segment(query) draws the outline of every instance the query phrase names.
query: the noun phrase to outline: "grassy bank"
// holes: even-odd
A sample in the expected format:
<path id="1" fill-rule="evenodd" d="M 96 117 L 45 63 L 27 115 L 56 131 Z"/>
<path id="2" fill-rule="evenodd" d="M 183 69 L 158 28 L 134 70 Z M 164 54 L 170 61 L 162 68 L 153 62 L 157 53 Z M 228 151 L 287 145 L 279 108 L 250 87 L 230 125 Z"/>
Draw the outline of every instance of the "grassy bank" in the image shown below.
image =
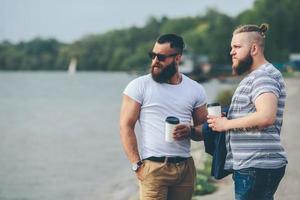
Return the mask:
<path id="1" fill-rule="evenodd" d="M 204 161 L 204 165 L 203 169 L 197 169 L 196 188 L 195 186 L 194 196 L 204 195 L 209 194 L 214 192 L 217 188 L 213 179 L 210 175 L 211 169 L 211 165 L 212 161 L 211 157 L 207 157 L 205 163 Z"/>

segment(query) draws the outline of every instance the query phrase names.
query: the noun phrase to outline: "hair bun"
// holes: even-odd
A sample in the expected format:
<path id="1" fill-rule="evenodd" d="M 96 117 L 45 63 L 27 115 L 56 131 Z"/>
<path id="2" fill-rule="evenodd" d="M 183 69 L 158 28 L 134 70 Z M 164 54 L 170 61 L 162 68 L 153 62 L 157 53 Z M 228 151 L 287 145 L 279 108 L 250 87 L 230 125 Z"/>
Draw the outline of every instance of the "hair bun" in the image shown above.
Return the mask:
<path id="1" fill-rule="evenodd" d="M 264 23 L 260 25 L 259 29 L 262 36 L 264 39 L 266 37 L 265 32 L 269 29 L 269 25 L 265 23 Z"/>
<path id="2" fill-rule="evenodd" d="M 259 28 L 262 33 L 264 33 L 269 29 L 269 25 L 265 23 L 261 24 Z"/>

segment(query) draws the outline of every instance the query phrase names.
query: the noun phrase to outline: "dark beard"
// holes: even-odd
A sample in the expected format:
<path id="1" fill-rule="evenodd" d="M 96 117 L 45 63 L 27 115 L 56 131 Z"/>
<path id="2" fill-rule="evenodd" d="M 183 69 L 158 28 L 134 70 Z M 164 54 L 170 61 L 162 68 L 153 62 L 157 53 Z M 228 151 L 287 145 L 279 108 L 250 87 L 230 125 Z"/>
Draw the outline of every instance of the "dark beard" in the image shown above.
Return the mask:
<path id="1" fill-rule="evenodd" d="M 238 65 L 234 70 L 234 74 L 241 75 L 245 73 L 250 70 L 251 67 L 253 63 L 253 59 L 250 53 L 250 51 L 247 56 L 242 60 L 239 61 Z"/>
<path id="2" fill-rule="evenodd" d="M 177 72 L 176 67 L 176 63 L 174 60 L 173 62 L 165 67 L 166 68 L 161 69 L 160 73 L 154 74 L 153 71 L 153 66 L 151 66 L 151 72 L 153 80 L 159 83 L 168 83 L 168 82 L 176 73 Z M 161 68 L 163 66 L 159 65 L 157 65 Z"/>

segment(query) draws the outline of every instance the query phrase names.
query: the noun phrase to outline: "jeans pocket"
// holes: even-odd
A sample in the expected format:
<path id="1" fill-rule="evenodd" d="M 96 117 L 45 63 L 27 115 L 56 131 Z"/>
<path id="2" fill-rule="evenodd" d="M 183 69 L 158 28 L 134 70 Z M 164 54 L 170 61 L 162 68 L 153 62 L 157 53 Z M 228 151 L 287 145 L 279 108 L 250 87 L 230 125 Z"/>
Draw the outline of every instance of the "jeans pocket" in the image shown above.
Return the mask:
<path id="1" fill-rule="evenodd" d="M 145 162 L 144 160 L 144 166 L 145 164 L 143 174 L 143 180 L 144 180 L 149 176 L 154 174 L 165 166 L 165 163 L 163 163 L 151 161 L 146 160 Z"/>
<path id="2" fill-rule="evenodd" d="M 196 170 L 194 161 L 192 157 L 188 158 L 187 162 L 190 172 L 191 175 L 195 177 L 196 177 Z"/>
<path id="3" fill-rule="evenodd" d="M 187 162 L 187 166 L 189 171 L 188 172 L 190 173 L 190 177 L 191 177 L 193 181 L 193 186 L 196 182 L 197 173 L 194 161 L 192 157 L 190 158 L 189 158 Z"/>
<path id="4" fill-rule="evenodd" d="M 147 167 L 146 169 L 147 166 L 145 162 L 143 162 L 143 163 L 140 167 L 140 168 L 137 173 L 138 173 L 138 176 L 137 176 L 140 181 L 143 181 L 145 179 L 145 175 L 147 171 Z"/>

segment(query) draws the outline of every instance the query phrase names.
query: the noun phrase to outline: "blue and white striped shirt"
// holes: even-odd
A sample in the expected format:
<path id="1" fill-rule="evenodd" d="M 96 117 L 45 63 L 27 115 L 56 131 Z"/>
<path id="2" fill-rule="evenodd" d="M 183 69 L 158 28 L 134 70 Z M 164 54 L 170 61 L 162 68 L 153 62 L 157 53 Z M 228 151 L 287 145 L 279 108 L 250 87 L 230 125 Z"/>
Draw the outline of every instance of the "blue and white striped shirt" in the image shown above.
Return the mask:
<path id="1" fill-rule="evenodd" d="M 229 130 L 226 135 L 226 141 L 227 153 L 225 165 L 224 169 L 232 169 L 237 170 L 252 167 L 270 169 L 279 168 L 287 164 L 287 159 L 285 151 L 280 142 L 280 134 L 283 121 L 283 111 L 284 111 L 286 95 L 285 84 L 281 74 L 272 64 L 268 63 L 261 66 L 246 76 L 240 83 L 233 96 L 230 108 L 228 112 L 228 118 L 233 119 L 240 118 L 256 111 L 255 105 L 255 101 L 258 96 L 264 93 L 274 93 L 278 98 L 278 108 L 276 116 L 276 120 L 274 124 L 268 127 L 259 130 L 254 128 L 248 129 L 237 129 Z"/>

